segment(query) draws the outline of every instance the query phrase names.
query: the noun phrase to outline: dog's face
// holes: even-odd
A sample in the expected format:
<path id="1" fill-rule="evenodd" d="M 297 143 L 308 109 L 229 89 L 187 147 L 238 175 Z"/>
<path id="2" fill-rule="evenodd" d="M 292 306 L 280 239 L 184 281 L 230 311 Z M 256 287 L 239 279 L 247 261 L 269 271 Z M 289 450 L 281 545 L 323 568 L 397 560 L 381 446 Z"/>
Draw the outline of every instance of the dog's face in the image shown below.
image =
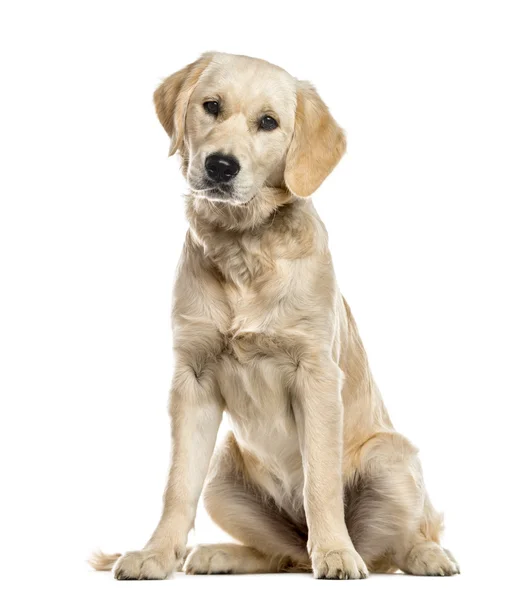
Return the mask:
<path id="1" fill-rule="evenodd" d="M 251 201 L 264 185 L 276 187 L 282 184 L 286 153 L 293 135 L 296 109 L 296 85 L 294 79 L 284 71 L 265 62 L 240 56 L 216 55 L 205 69 L 191 95 L 186 114 L 186 144 L 189 152 L 187 177 L 191 190 L 213 200 L 238 204 Z"/>
<path id="2" fill-rule="evenodd" d="M 154 95 L 158 116 L 171 139 L 171 154 L 179 150 L 183 159 L 185 174 L 192 193 L 209 201 L 243 206 L 257 201 L 266 188 L 286 188 L 294 195 L 305 197 L 312 194 L 337 163 L 346 148 L 344 135 L 313 88 L 304 82 L 300 82 L 278 67 L 261 60 L 226 54 L 208 54 L 164 81 Z"/>

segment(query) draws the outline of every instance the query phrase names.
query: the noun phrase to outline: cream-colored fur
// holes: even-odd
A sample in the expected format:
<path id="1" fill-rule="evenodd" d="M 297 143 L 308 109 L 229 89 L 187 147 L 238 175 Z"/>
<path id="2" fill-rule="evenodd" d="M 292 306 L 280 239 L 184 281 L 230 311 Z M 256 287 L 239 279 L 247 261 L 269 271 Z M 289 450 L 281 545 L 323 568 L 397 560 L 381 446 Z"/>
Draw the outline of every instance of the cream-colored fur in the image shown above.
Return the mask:
<path id="1" fill-rule="evenodd" d="M 164 81 L 155 94 L 156 112 L 171 140 L 171 152 L 179 151 L 191 192 L 185 204 L 190 225 L 176 280 L 173 314 L 175 369 L 170 398 L 173 455 L 161 520 L 145 549 L 123 555 L 98 555 L 91 560 L 96 569 L 112 568 L 118 579 L 161 579 L 180 567 L 188 573 L 289 571 L 312 570 L 316 578 L 362 579 L 370 571 L 390 572 L 398 569 L 418 575 L 452 575 L 459 569 L 451 554 L 439 546 L 441 519 L 428 500 L 415 447 L 394 430 L 373 377 L 353 318 L 337 287 L 324 226 L 309 198 L 339 161 L 345 150 L 345 137 L 313 87 L 265 61 L 226 54 L 208 54 Z M 241 543 L 203 546 L 187 552 L 186 543 L 203 485 L 206 507 L 213 520 Z M 220 200 L 206 184 L 202 174 L 206 156 L 214 151 L 234 155 L 241 165 L 231 196 Z M 229 415 L 233 430 L 212 458 L 223 410 Z M 273 116 L 280 126 L 270 132 L 256 125 L 264 114 Z M 220 115 L 208 114 L 203 105 L 208 101 L 220 102 Z"/>

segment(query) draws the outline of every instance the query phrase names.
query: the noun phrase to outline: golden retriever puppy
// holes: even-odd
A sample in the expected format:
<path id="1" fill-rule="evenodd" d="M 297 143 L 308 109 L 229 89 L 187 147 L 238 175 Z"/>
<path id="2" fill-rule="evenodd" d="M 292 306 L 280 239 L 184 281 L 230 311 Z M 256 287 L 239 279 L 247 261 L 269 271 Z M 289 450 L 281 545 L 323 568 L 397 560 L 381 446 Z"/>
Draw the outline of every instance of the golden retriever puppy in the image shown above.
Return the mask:
<path id="1" fill-rule="evenodd" d="M 353 317 L 337 286 L 325 228 L 309 198 L 345 154 L 346 137 L 313 87 L 266 61 L 211 52 L 165 80 L 154 94 L 157 115 L 170 139 L 170 155 L 179 152 L 190 192 L 185 203 L 189 227 L 177 276 L 173 313 L 175 368 L 170 397 L 172 432 L 172 460 L 161 519 L 145 549 L 123 555 L 96 555 L 91 562 L 96 569 L 112 568 L 117 579 L 162 579 L 178 568 L 188 573 L 248 573 L 311 570 L 316 578 L 359 579 L 372 572 L 402 571 L 417 575 L 452 575 L 460 571 L 452 554 L 439 545 L 441 519 L 428 500 L 415 447 L 394 429 L 373 378 Z M 185 547 L 203 485 L 205 506 L 214 521 L 240 543 Z M 228 414 L 233 430 L 213 455 L 223 410 Z"/>

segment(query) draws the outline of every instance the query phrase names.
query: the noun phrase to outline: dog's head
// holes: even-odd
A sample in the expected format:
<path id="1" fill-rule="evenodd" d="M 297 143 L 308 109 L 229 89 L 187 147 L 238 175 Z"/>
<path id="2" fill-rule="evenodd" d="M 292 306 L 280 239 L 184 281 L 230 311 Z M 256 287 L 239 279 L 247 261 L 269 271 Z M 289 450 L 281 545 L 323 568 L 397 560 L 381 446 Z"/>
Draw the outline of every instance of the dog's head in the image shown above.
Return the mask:
<path id="1" fill-rule="evenodd" d="M 209 53 L 166 79 L 156 91 L 154 97 L 157 114 L 171 141 L 170 154 L 180 151 L 187 181 L 193 193 L 209 201 L 243 206 L 258 201 L 265 188 L 288 189 L 294 196 L 308 197 L 315 191 L 340 160 L 345 150 L 344 134 L 313 87 L 306 82 L 298 81 L 282 69 L 264 61 L 243 56 Z"/>

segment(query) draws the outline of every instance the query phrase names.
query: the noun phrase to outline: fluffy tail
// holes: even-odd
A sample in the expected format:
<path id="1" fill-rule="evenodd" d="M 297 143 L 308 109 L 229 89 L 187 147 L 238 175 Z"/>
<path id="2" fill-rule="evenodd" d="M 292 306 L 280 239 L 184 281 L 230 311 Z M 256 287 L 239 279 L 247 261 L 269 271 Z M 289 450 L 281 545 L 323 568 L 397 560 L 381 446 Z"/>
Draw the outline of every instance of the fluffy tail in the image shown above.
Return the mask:
<path id="1" fill-rule="evenodd" d="M 122 554 L 106 554 L 100 551 L 95 551 L 92 555 L 88 561 L 88 564 L 94 569 L 98 571 L 109 571 L 114 565 L 118 559 Z"/>

